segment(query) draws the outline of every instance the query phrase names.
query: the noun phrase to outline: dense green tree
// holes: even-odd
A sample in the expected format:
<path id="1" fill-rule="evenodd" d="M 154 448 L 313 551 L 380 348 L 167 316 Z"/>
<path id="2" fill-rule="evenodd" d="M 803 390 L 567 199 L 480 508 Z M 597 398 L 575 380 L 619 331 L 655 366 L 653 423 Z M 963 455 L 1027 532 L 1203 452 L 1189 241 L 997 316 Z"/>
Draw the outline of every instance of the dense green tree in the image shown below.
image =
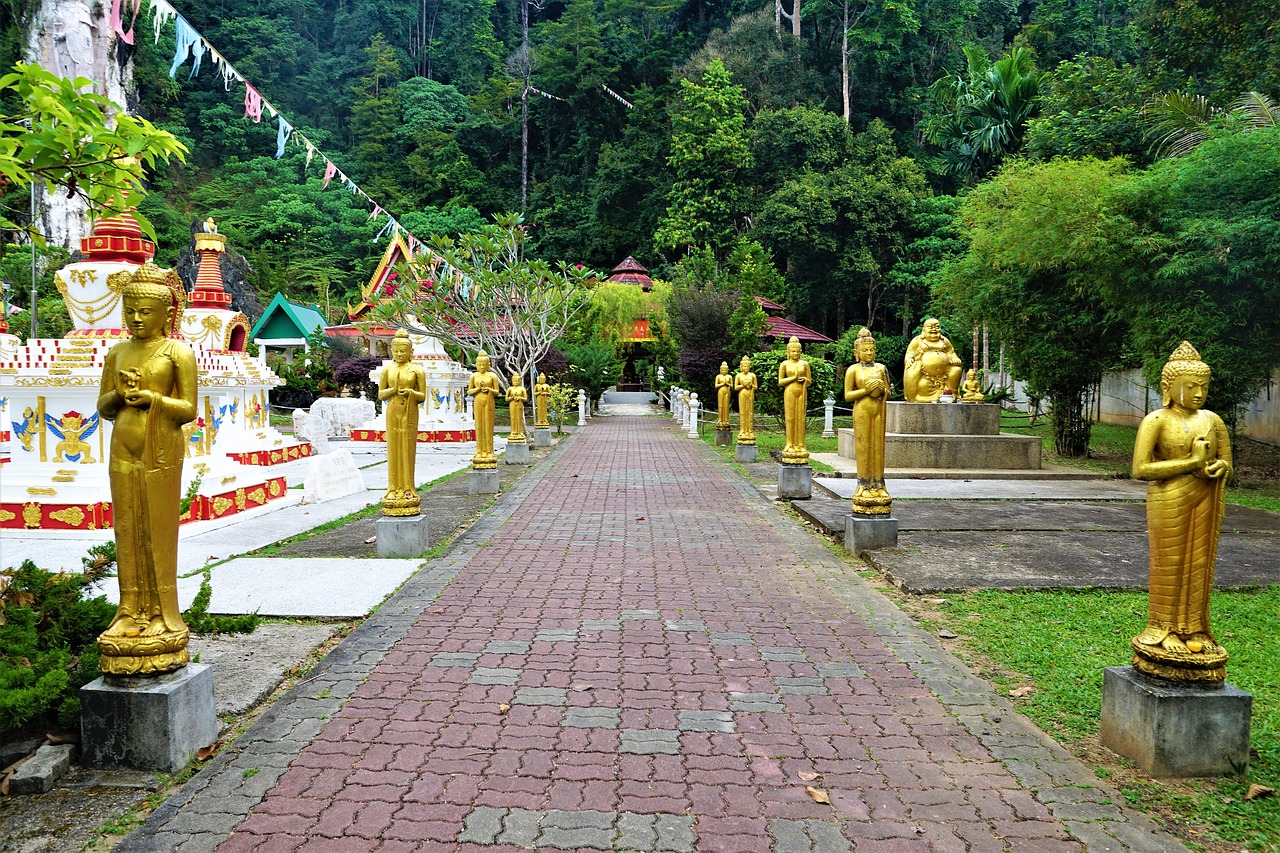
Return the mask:
<path id="1" fill-rule="evenodd" d="M 402 97 L 397 85 L 400 81 L 401 67 L 395 52 L 379 32 L 373 38 L 365 51 L 367 62 L 366 71 L 354 88 L 355 99 L 352 105 L 352 117 L 360 129 L 350 153 L 360 166 L 355 175 L 367 191 L 384 204 L 400 206 L 405 202 L 404 181 L 400 171 L 404 161 L 404 143 L 402 125 Z"/>
<path id="2" fill-rule="evenodd" d="M 969 245 L 966 253 L 946 266 L 936 283 L 935 298 L 950 317 L 968 325 L 983 321 L 1008 348 L 1016 375 L 1051 402 L 1056 452 L 1066 456 L 1086 455 L 1091 427 L 1085 395 L 1118 360 L 1126 328 L 1117 304 L 1105 296 L 1104 283 L 1120 272 L 1122 254 L 1110 247 L 1107 200 L 1126 177 L 1123 160 L 1057 160 L 1042 165 L 1013 161 L 968 194 L 957 213 Z"/>
<path id="3" fill-rule="evenodd" d="M 1024 152 L 1040 159 L 1062 156 L 1072 158 L 1094 157 L 1102 160 L 1122 155 L 1136 165 L 1150 162 L 1150 145 L 1144 125 L 1144 109 L 1154 93 L 1151 82 L 1145 79 L 1136 66 L 1119 64 L 1108 58 L 1081 57 L 1057 65 L 1042 91 L 1040 113 L 1027 123 Z"/>
<path id="4" fill-rule="evenodd" d="M 1082 55 L 1107 58 L 1122 61 L 1132 61 L 1138 57 L 1138 32 L 1132 21 L 1135 4 L 1132 0 L 1039 0 L 1031 9 L 1027 22 L 1016 40 L 1032 48 L 1041 67 L 1051 69 L 1064 60 Z"/>
<path id="5" fill-rule="evenodd" d="M 1280 92 L 1280 41 L 1275 34 L 1275 22 L 1280 19 L 1280 0 L 1241 3 L 1236 0 L 1138 0 L 1136 18 L 1147 52 L 1146 62 L 1150 75 L 1167 88 L 1181 87 L 1189 76 L 1200 94 L 1224 93 L 1227 99 L 1249 90 L 1271 93 Z"/>
<path id="6" fill-rule="evenodd" d="M 740 226 L 745 212 L 746 190 L 739 178 L 753 165 L 745 131 L 745 100 L 741 87 L 734 84 L 723 62 L 717 59 L 709 64 L 699 84 L 687 79 L 681 81 L 681 99 L 673 113 L 672 149 L 667 162 L 675 172 L 667 210 L 655 236 L 655 243 L 662 248 L 672 250 L 695 245 L 726 246 Z"/>
<path id="7" fill-rule="evenodd" d="M 893 296 L 900 326 L 896 327 L 899 336 L 906 337 L 916 324 L 926 318 L 924 312 L 931 298 L 935 279 L 948 262 L 964 253 L 966 246 L 960 234 L 955 214 L 961 202 L 958 196 L 940 195 L 915 198 L 907 223 L 904 236 L 905 244 L 893 267 L 887 274 L 887 288 Z M 856 333 L 856 324 L 849 329 Z M 854 354 L 851 347 L 847 354 Z M 845 363 L 853 363 L 850 357 Z"/>

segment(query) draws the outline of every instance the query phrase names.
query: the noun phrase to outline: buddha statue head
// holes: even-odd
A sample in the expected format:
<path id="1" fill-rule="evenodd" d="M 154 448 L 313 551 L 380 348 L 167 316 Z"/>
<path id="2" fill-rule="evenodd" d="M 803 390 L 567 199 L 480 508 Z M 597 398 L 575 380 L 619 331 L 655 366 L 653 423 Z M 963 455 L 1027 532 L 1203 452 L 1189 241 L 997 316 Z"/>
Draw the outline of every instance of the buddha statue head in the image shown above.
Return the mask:
<path id="1" fill-rule="evenodd" d="M 407 364 L 410 360 L 412 356 L 412 342 L 406 329 L 399 329 L 395 334 L 391 346 L 391 353 L 393 361 L 398 364 Z"/>
<path id="2" fill-rule="evenodd" d="M 1206 402 L 1211 374 L 1209 366 L 1202 361 L 1199 353 L 1189 342 L 1183 341 L 1173 353 L 1162 369 L 1160 384 L 1163 406 L 1167 408 L 1174 404 L 1190 410 L 1199 410 Z"/>
<path id="3" fill-rule="evenodd" d="M 726 361 L 722 361 L 720 368 L 720 375 L 727 375 L 729 371 L 729 367 Z"/>
<path id="4" fill-rule="evenodd" d="M 928 318 L 923 322 L 921 335 L 925 340 L 934 343 L 942 339 L 941 323 L 935 318 Z"/>
<path id="5" fill-rule="evenodd" d="M 477 352 L 475 361 L 477 372 L 482 373 L 488 373 L 490 368 L 490 356 L 482 349 Z"/>
<path id="6" fill-rule="evenodd" d="M 743 356 L 740 362 L 740 372 L 745 374 L 750 372 L 751 365 L 751 361 L 749 357 Z"/>
<path id="7" fill-rule="evenodd" d="M 789 360 L 799 360 L 802 352 L 802 346 L 797 336 L 792 336 L 789 341 L 786 347 L 786 353 Z"/>
<path id="8" fill-rule="evenodd" d="M 873 335 L 866 327 L 861 327 L 856 336 L 854 346 L 854 352 L 860 363 L 867 364 L 874 363 L 876 354 L 876 344 Z"/>
<path id="9" fill-rule="evenodd" d="M 546 374 L 540 372 L 538 375 L 538 384 L 543 385 L 547 384 Z"/>
<path id="10" fill-rule="evenodd" d="M 185 293 L 175 273 L 148 262 L 134 272 L 129 282 L 121 289 L 123 321 L 125 326 L 136 337 L 144 339 L 174 335 L 178 329 L 185 300 Z"/>

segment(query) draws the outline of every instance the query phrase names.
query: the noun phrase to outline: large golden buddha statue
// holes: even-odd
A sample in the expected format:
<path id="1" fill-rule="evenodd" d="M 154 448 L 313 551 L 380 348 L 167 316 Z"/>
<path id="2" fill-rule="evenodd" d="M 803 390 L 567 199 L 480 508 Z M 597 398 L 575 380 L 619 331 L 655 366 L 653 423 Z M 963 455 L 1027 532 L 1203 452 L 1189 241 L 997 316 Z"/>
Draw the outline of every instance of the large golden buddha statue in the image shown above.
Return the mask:
<path id="1" fill-rule="evenodd" d="M 187 665 L 189 630 L 178 607 L 177 558 L 182 473 L 185 445 L 182 427 L 197 417 L 197 366 L 190 346 L 172 337 L 180 323 L 185 294 L 176 274 L 147 263 L 135 272 L 122 290 L 122 320 L 132 337 L 115 345 L 106 355 L 97 407 L 100 417 L 114 423 L 110 444 L 109 477 L 118 560 L 120 603 L 112 623 L 98 638 L 101 671 L 109 675 L 158 675 Z"/>
<path id="2" fill-rule="evenodd" d="M 476 354 L 476 370 L 470 377 L 467 394 L 474 398 L 473 410 L 476 435 L 476 451 L 472 460 L 474 470 L 495 469 L 497 459 L 494 449 L 494 435 L 496 398 L 500 390 L 498 376 L 490 371 L 490 357 L 483 349 Z"/>
<path id="3" fill-rule="evenodd" d="M 876 349 L 875 341 L 869 329 L 861 328 L 857 334 L 854 347 L 858 362 L 847 368 L 844 385 L 844 400 L 853 404 L 852 416 L 858 484 L 852 499 L 852 512 L 863 515 L 886 515 L 890 513 L 891 499 L 884 482 L 886 414 L 890 383 L 886 367 L 875 361 Z"/>
<path id="4" fill-rule="evenodd" d="M 727 362 L 722 362 L 719 372 L 714 379 L 714 386 L 717 397 L 717 417 L 716 430 L 728 430 L 730 426 L 731 397 L 735 379 L 730 374 Z"/>
<path id="5" fill-rule="evenodd" d="M 1183 341 L 1163 368 L 1160 383 L 1163 407 L 1147 415 L 1140 424 L 1135 442 L 1132 477 L 1148 481 L 1147 512 L 1150 549 L 1148 622 L 1146 628 L 1132 640 L 1134 669 L 1176 682 L 1224 682 L 1227 652 L 1218 644 L 1209 626 L 1209 607 L 1220 527 L 1225 507 L 1224 486 L 1232 471 L 1231 443 L 1222 418 L 1203 408 L 1208 392 L 1210 370 L 1190 343 Z"/>
<path id="6" fill-rule="evenodd" d="M 510 422 L 511 426 L 508 441 L 514 443 L 525 441 L 524 424 L 524 406 L 528 398 L 527 389 L 523 386 L 521 374 L 517 372 L 512 372 L 511 381 L 505 396 L 509 406 Z"/>
<path id="7" fill-rule="evenodd" d="M 783 395 L 785 442 L 781 461 L 786 464 L 808 464 L 809 458 L 806 443 L 807 390 L 812 381 L 810 364 L 801 358 L 802 348 L 799 338 L 792 336 L 786 347 L 787 358 L 779 364 L 778 383 Z"/>
<path id="8" fill-rule="evenodd" d="M 962 363 L 949 340 L 942 334 L 940 322 L 935 318 L 929 318 L 924 321 L 921 333 L 912 340 L 908 346 L 904 361 L 904 396 L 907 402 L 936 402 L 946 389 L 954 392 L 959 388 L 962 374 Z"/>
<path id="9" fill-rule="evenodd" d="M 533 388 L 534 400 L 535 429 L 549 429 L 548 414 L 548 404 L 552 389 L 547 380 L 545 373 L 539 373 L 537 382 Z"/>
<path id="10" fill-rule="evenodd" d="M 424 369 L 412 361 L 413 344 L 406 330 L 401 329 L 396 332 L 391 348 L 393 363 L 382 370 L 379 379 L 379 399 L 383 401 L 387 427 L 388 488 L 381 502 L 383 515 L 396 517 L 417 516 L 420 512 L 420 497 L 417 491 L 415 477 L 419 407 L 426 398 L 426 381 Z"/>
<path id="11" fill-rule="evenodd" d="M 734 375 L 734 387 L 738 393 L 739 415 L 739 433 L 736 443 L 744 445 L 754 445 L 756 441 L 754 430 L 754 405 L 755 393 L 758 387 L 758 378 L 751 370 L 751 362 L 749 357 L 744 356 L 741 360 L 738 373 Z"/>

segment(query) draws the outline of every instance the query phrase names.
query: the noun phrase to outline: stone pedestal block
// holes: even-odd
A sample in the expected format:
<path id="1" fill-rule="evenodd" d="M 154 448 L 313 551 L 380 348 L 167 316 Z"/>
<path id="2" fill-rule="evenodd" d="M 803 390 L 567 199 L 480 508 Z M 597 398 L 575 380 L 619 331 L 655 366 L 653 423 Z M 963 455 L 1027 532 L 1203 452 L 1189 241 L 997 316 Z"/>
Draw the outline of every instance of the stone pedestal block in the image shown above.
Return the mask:
<path id="1" fill-rule="evenodd" d="M 812 498 L 812 484 L 813 468 L 807 464 L 778 464 L 778 498 L 789 500 L 806 500 Z"/>
<path id="2" fill-rule="evenodd" d="M 732 442 L 732 429 L 727 429 L 716 428 L 715 433 L 715 446 L 730 446 Z"/>
<path id="3" fill-rule="evenodd" d="M 497 469 L 484 469 L 480 470 L 472 469 L 469 473 L 468 494 L 498 494 L 500 486 L 500 478 Z"/>
<path id="4" fill-rule="evenodd" d="M 893 516 L 865 516 L 851 513 L 845 517 L 845 547 L 848 552 L 858 555 L 866 551 L 897 547 L 899 523 Z"/>
<path id="5" fill-rule="evenodd" d="M 1243 772 L 1249 761 L 1249 743 L 1252 696 L 1228 683 L 1216 689 L 1180 686 L 1145 676 L 1128 666 L 1105 668 L 1100 730 L 1101 742 L 1121 756 L 1128 757 L 1153 777 L 1182 777 L 1222 775 Z"/>
<path id="6" fill-rule="evenodd" d="M 753 463 L 757 461 L 758 455 L 758 445 L 753 445 L 735 444 L 735 461 L 742 463 Z"/>
<path id="7" fill-rule="evenodd" d="M 428 517 L 421 515 L 404 517 L 381 517 L 375 521 L 377 552 L 379 558 L 416 557 L 428 550 Z"/>
<path id="8" fill-rule="evenodd" d="M 1000 406 L 993 404 L 954 403 L 914 403 L 899 401 L 890 401 L 886 408 L 886 432 L 893 433 L 928 435 L 997 435 L 1000 431 Z"/>
<path id="9" fill-rule="evenodd" d="M 550 428 L 538 428 L 533 431 L 533 447 L 548 447 L 552 446 L 552 432 Z"/>
<path id="10" fill-rule="evenodd" d="M 890 470 L 911 469 L 979 470 L 988 469 L 1035 470 L 1041 468 L 1042 445 L 1037 437 L 1007 434 L 989 435 L 936 435 L 887 433 L 885 440 L 885 467 Z M 855 442 L 852 428 L 843 428 L 837 431 L 839 456 L 856 460 Z M 923 406 L 945 406 L 951 404 L 908 404 Z"/>
<path id="11" fill-rule="evenodd" d="M 200 749 L 216 742 L 218 734 L 212 666 L 194 663 L 174 672 L 152 677 L 101 677 L 80 689 L 82 742 L 82 762 L 88 766 L 120 766 L 174 773 L 182 769 Z"/>
<path id="12" fill-rule="evenodd" d="M 529 445 L 525 442 L 515 442 L 509 440 L 503 458 L 506 464 L 528 464 L 530 458 Z"/>

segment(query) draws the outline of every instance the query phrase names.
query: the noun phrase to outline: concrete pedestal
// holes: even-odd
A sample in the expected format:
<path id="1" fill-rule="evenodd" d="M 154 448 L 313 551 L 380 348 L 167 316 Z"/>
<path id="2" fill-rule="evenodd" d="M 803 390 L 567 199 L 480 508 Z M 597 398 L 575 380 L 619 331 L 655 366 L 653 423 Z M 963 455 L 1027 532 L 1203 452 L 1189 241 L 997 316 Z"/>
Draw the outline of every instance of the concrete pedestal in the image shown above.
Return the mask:
<path id="1" fill-rule="evenodd" d="M 778 498 L 789 500 L 806 500 L 812 498 L 812 484 L 813 468 L 807 464 L 778 464 Z"/>
<path id="2" fill-rule="evenodd" d="M 533 431 L 533 447 L 548 447 L 552 446 L 552 432 L 550 428 L 538 428 Z"/>
<path id="3" fill-rule="evenodd" d="M 1101 743 L 1122 756 L 1129 758 L 1154 777 L 1182 777 L 1222 775 L 1243 772 L 1249 762 L 1249 743 L 1252 696 L 1228 683 L 1217 689 L 1180 686 L 1145 676 L 1128 666 L 1105 668 L 1100 731 Z"/>
<path id="4" fill-rule="evenodd" d="M 735 444 L 735 461 L 742 463 L 753 463 L 757 461 L 758 455 L 758 449 L 757 445 L 751 445 Z"/>
<path id="5" fill-rule="evenodd" d="M 730 446 L 732 442 L 732 430 L 727 428 L 723 429 L 717 427 L 715 431 L 715 446 Z"/>
<path id="6" fill-rule="evenodd" d="M 497 469 L 484 469 L 480 470 L 472 469 L 469 473 L 468 494 L 498 494 L 500 487 L 500 478 Z"/>
<path id="7" fill-rule="evenodd" d="M 845 547 L 848 552 L 858 555 L 866 551 L 897 547 L 899 522 L 891 516 L 865 516 L 851 513 L 845 516 Z"/>
<path id="8" fill-rule="evenodd" d="M 404 517 L 381 517 L 375 521 L 377 552 L 379 558 L 416 557 L 428 550 L 428 517 L 421 515 Z"/>
<path id="9" fill-rule="evenodd" d="M 190 664 L 176 672 L 150 677 L 101 677 L 80 689 L 82 762 L 88 766 L 120 766 L 173 773 L 182 769 L 200 749 L 216 742 L 218 733 L 212 667 L 204 664 Z"/>
<path id="10" fill-rule="evenodd" d="M 530 455 L 528 442 L 514 442 L 508 441 L 505 453 L 503 454 L 503 458 L 506 464 L 528 464 Z"/>
<path id="11" fill-rule="evenodd" d="M 999 435 L 1000 407 L 993 404 L 952 403 L 912 403 L 900 401 L 890 401 L 886 407 L 886 432 L 891 433 L 926 435 Z"/>

